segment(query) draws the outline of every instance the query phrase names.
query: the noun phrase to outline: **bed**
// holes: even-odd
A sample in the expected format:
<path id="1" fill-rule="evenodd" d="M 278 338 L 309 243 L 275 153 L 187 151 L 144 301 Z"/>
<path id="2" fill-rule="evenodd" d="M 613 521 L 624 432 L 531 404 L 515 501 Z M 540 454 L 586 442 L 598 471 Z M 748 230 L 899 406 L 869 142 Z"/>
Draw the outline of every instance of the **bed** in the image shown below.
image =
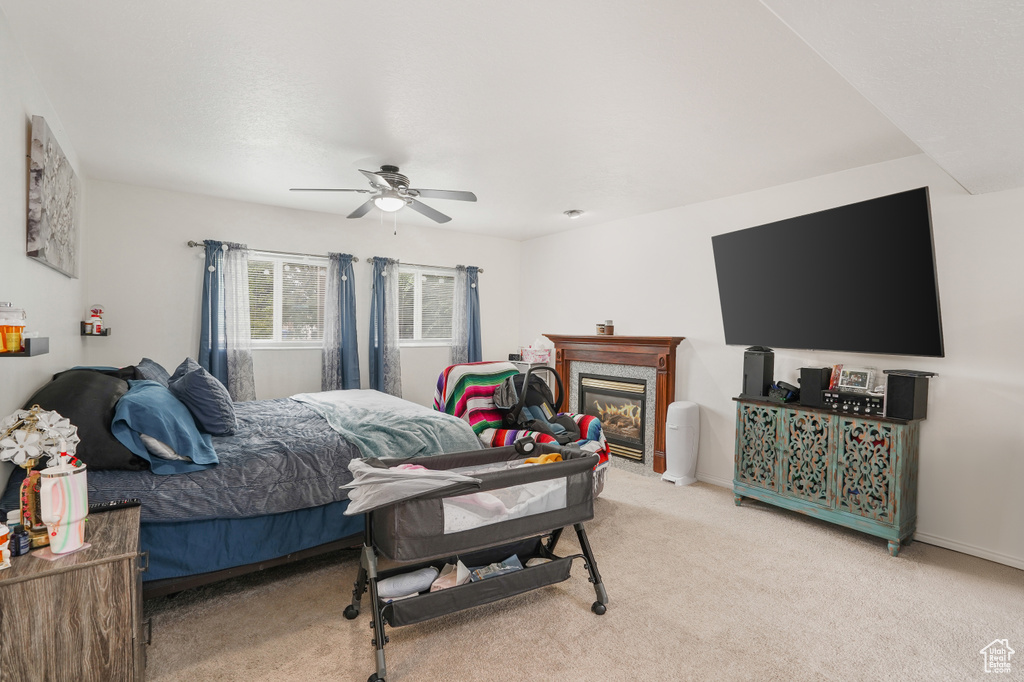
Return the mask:
<path id="1" fill-rule="evenodd" d="M 340 488 L 353 480 L 347 464 L 355 457 L 417 456 L 477 449 L 483 446 L 465 421 L 375 391 L 353 390 L 297 395 L 290 398 L 233 403 L 235 426 L 232 435 L 208 436 L 219 463 L 183 473 L 155 475 L 157 464 L 141 470 L 94 469 L 91 462 L 88 477 L 90 503 L 137 497 L 142 501 L 140 536 L 143 552 L 148 552 L 148 570 L 144 575 L 144 596 L 153 597 L 324 552 L 360 545 L 364 524 L 362 515 L 346 516 L 347 494 Z M 5 510 L 15 508 L 23 474 L 19 469 L 10 479 L 0 503 Z"/>

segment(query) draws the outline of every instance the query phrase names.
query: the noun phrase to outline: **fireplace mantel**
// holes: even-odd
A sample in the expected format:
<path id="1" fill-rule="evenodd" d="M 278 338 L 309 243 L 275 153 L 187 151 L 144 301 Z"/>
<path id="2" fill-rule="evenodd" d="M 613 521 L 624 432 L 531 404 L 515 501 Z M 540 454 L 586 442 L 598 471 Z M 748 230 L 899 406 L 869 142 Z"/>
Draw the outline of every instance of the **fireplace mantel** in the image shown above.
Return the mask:
<path id="1" fill-rule="evenodd" d="M 589 362 L 648 367 L 654 367 L 657 371 L 655 408 L 655 435 L 653 449 L 653 468 L 656 473 L 663 473 L 665 469 L 665 426 L 668 406 L 675 398 L 675 369 L 676 347 L 686 337 L 652 336 L 619 336 L 611 335 L 577 336 L 545 334 L 555 345 L 555 368 L 566 388 L 570 385 L 570 367 L 572 362 Z"/>

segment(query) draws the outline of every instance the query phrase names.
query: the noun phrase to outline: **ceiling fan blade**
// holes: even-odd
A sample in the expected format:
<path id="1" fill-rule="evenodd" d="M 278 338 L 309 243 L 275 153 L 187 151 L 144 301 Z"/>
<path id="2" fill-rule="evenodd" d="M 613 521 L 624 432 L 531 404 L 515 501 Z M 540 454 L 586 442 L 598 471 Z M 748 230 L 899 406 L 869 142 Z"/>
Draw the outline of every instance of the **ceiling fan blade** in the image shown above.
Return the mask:
<path id="1" fill-rule="evenodd" d="M 380 186 L 389 189 L 393 189 L 393 187 L 389 181 L 377 173 L 360 169 L 359 172 L 363 174 L 369 180 L 372 185 Z"/>
<path id="2" fill-rule="evenodd" d="M 439 223 L 445 223 L 451 221 L 450 217 L 416 200 L 412 200 L 408 205 L 409 207 L 418 212 Z"/>
<path id="3" fill-rule="evenodd" d="M 478 200 L 474 193 L 467 191 L 439 190 L 428 189 L 416 189 L 420 197 L 427 198 L 456 200 L 474 202 Z"/>
<path id="4" fill-rule="evenodd" d="M 370 209 L 374 207 L 374 203 L 373 198 L 369 199 L 347 216 L 350 219 L 359 218 L 367 214 Z"/>
<path id="5" fill-rule="evenodd" d="M 360 189 L 323 188 L 292 188 L 288 191 L 297 192 L 347 192 L 370 193 L 370 190 Z"/>

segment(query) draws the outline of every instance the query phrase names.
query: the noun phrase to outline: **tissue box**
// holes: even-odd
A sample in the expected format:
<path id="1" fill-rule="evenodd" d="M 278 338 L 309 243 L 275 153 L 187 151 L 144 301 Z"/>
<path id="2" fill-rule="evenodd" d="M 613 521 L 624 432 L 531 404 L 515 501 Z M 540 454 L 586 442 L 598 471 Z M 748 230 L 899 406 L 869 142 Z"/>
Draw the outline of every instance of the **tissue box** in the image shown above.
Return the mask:
<path id="1" fill-rule="evenodd" d="M 546 349 L 524 348 L 522 351 L 522 361 L 530 363 L 549 363 L 551 359 L 551 349 Z"/>

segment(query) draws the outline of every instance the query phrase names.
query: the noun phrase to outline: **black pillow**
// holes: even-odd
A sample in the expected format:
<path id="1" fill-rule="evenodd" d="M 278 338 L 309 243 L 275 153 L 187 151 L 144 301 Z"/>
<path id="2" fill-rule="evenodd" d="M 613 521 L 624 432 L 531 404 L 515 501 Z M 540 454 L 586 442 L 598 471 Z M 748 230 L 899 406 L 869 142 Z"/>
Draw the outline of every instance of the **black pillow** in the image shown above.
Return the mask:
<path id="1" fill-rule="evenodd" d="M 134 454 L 114 437 L 110 429 L 116 404 L 128 389 L 127 381 L 92 370 L 69 370 L 56 375 L 52 381 L 41 388 L 26 402 L 23 409 L 28 409 L 37 404 L 45 410 L 54 410 L 78 427 L 78 434 L 81 440 L 77 447 L 76 456 L 94 470 L 111 469 L 139 470 L 148 468 L 148 462 Z"/>
<path id="2" fill-rule="evenodd" d="M 55 374 L 53 380 L 68 371 L 88 370 L 115 377 L 124 380 L 142 380 L 146 378 L 143 373 L 137 366 L 129 366 L 121 368 L 108 369 L 93 367 L 79 367 Z"/>

